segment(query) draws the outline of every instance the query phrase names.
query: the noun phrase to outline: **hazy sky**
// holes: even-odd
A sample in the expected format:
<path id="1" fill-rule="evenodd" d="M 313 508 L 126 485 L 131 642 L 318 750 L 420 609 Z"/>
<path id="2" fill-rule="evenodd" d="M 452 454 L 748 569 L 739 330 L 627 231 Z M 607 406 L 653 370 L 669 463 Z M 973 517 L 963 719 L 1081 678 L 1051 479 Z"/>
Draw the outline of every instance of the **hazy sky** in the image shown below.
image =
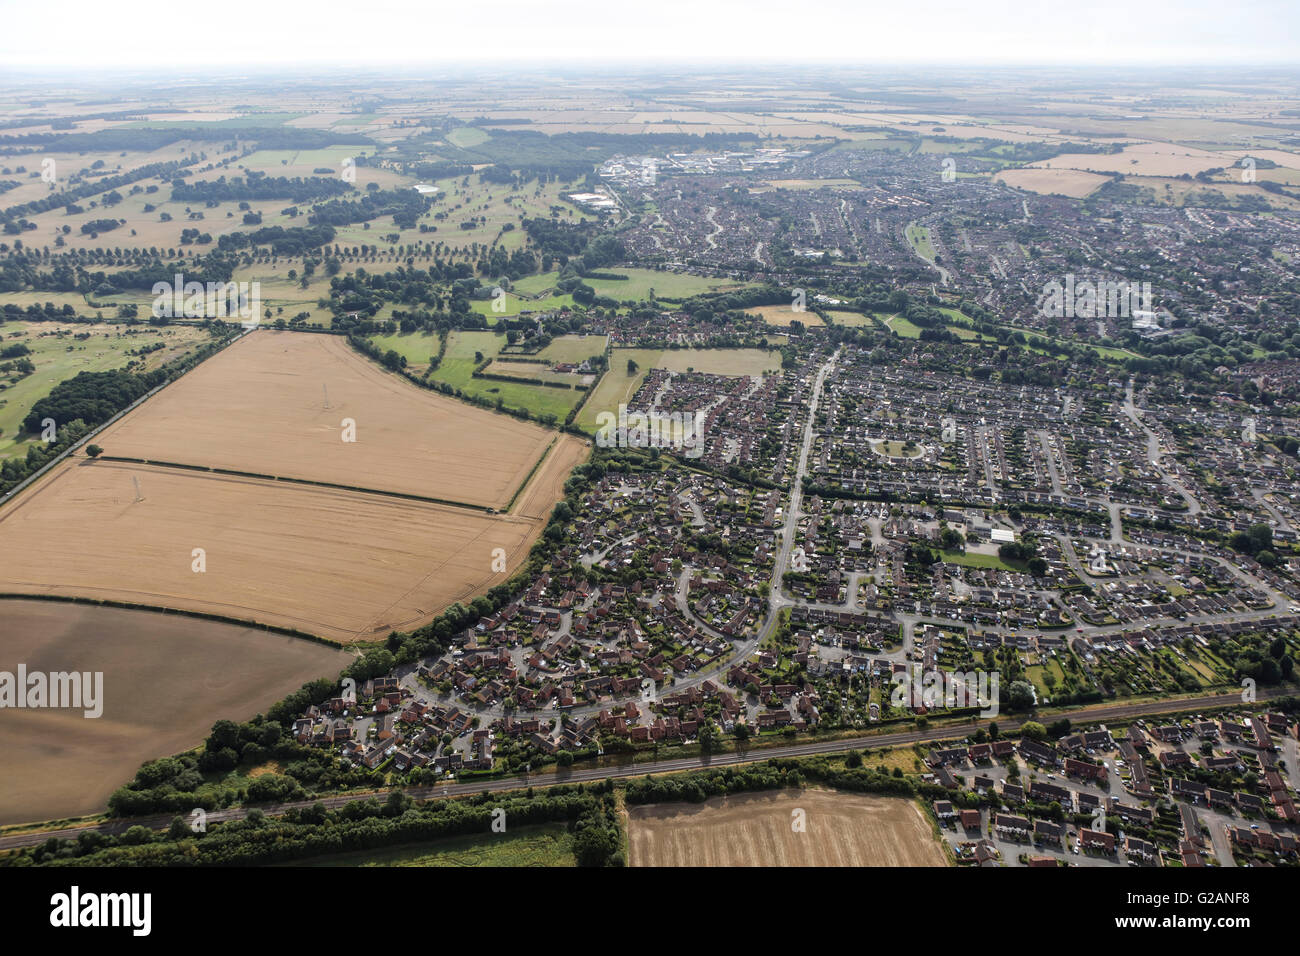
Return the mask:
<path id="1" fill-rule="evenodd" d="M 1073 67 L 1095 64 L 1233 63 L 1245 66 L 1300 63 L 1300 3 L 1295 0 L 1146 0 L 923 0 L 919 2 L 843 0 L 491 0 L 457 2 L 390 0 L 222 0 L 214 4 L 156 0 L 64 0 L 49 4 L 28 0 L 0 0 L 0 71 L 10 75 L 51 68 L 108 68 L 192 72 L 194 67 L 323 65 L 424 66 L 466 61 L 507 71 L 521 60 L 744 60 L 1046 64 Z"/>

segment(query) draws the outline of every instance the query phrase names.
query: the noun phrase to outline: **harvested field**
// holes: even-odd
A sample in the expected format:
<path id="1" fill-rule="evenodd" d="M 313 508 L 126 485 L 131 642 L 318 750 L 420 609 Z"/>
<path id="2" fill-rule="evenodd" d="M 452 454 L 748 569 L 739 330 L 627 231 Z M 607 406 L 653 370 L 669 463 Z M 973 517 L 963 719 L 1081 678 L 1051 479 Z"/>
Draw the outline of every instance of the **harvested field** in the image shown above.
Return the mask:
<path id="1" fill-rule="evenodd" d="M 993 178 L 1015 188 L 1039 194 L 1048 195 L 1056 194 L 1072 198 L 1085 198 L 1113 177 L 1082 170 L 1050 168 L 1021 168 L 1001 171 Z"/>
<path id="2" fill-rule="evenodd" d="M 721 375 L 756 377 L 781 369 L 781 353 L 777 350 L 768 351 L 760 349 L 734 348 L 735 349 L 666 349 L 656 364 L 657 368 L 680 372 L 691 370 L 696 372 Z M 611 355 L 611 367 L 621 354 L 621 350 L 615 350 Z"/>
<path id="3" fill-rule="evenodd" d="M 819 327 L 824 324 L 816 313 L 806 309 L 796 313 L 790 304 L 785 305 L 770 305 L 757 307 L 747 310 L 747 314 L 752 315 L 763 320 L 768 326 L 789 327 L 795 320 L 807 326 Z"/>
<path id="4" fill-rule="evenodd" d="M 211 359 L 103 433 L 97 442 L 112 456 L 221 468 L 262 475 L 363 487 L 485 507 L 503 508 L 548 445 L 553 433 L 537 426 L 420 389 L 359 356 L 341 337 L 258 330 Z M 342 441 L 344 418 L 356 422 L 356 442 Z"/>
<path id="5" fill-rule="evenodd" d="M 913 800 L 821 790 L 783 791 L 711 798 L 702 804 L 668 804 L 629 808 L 629 866 L 692 866 L 727 867 L 750 866 L 794 867 L 805 866 L 945 866 L 947 859 L 925 816 Z M 805 811 L 806 832 L 795 832 L 791 824 L 796 808 Z"/>
<path id="6" fill-rule="evenodd" d="M 6 710 L 0 725 L 0 752 L 5 753 L 6 771 L 0 778 L 0 825 L 81 816 L 104 809 L 111 792 L 132 776 L 142 762 L 197 746 L 218 718 L 246 720 L 311 679 L 336 676 L 351 657 L 326 646 L 250 628 L 156 613 L 43 601 L 5 600 L 0 601 L 0 669 L 12 672 L 23 662 L 30 671 L 86 671 L 103 673 L 103 715 L 93 720 L 74 710 Z"/>
<path id="7" fill-rule="evenodd" d="M 498 515 L 380 495 L 114 461 L 68 460 L 0 512 L 0 593 L 45 594 L 104 599 L 210 614 L 300 630 L 341 642 L 382 637 L 391 630 L 419 627 L 455 600 L 465 601 L 502 580 L 523 562 L 583 443 L 572 438 L 552 449 L 518 502 L 529 516 Z M 506 551 L 507 572 L 492 572 L 493 550 Z M 194 548 L 203 548 L 206 571 L 192 569 Z M 136 501 L 134 480 L 139 480 L 143 498 Z"/>

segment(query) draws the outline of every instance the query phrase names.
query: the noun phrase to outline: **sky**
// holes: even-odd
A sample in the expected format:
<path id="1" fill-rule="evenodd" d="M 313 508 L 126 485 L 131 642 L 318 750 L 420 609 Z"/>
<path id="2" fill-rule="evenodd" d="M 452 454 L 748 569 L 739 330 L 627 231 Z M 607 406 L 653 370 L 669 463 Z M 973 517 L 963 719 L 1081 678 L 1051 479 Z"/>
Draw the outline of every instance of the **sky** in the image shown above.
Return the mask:
<path id="1" fill-rule="evenodd" d="M 513 0 L 308 0 L 227 0 L 203 4 L 161 0 L 61 0 L 53 5 L 23 0 L 0 0 L 0 72 L 11 77 L 65 70 L 191 72 L 196 68 L 392 67 L 425 68 L 466 63 L 507 72 L 523 63 L 711 61 L 752 64 L 780 62 L 1050 65 L 1064 67 L 1115 65 L 1300 65 L 1300 3 L 1295 0 L 1075 0 L 924 0 L 917 2 L 866 0 Z"/>

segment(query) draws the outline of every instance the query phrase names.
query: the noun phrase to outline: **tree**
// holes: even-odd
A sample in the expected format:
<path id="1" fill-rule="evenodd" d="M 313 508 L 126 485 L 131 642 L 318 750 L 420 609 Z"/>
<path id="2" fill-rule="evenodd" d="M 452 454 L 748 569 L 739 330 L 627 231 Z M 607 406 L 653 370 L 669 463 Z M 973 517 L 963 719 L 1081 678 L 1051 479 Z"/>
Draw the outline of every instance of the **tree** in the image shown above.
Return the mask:
<path id="1" fill-rule="evenodd" d="M 1014 681 L 1011 685 L 1008 692 L 1008 703 L 1013 710 L 1030 709 L 1034 704 L 1034 692 L 1031 684 L 1025 681 Z"/>
<path id="2" fill-rule="evenodd" d="M 88 455 L 93 458 L 98 458 L 103 452 L 102 447 L 96 444 L 91 444 L 85 449 Z"/>
<path id="3" fill-rule="evenodd" d="M 627 375 L 633 375 L 637 373 L 639 369 L 638 363 L 631 359 L 627 359 Z"/>
<path id="4" fill-rule="evenodd" d="M 1047 731 L 1043 724 L 1036 721 L 1026 721 L 1021 728 L 1022 737 L 1032 740 L 1039 741 L 1045 740 L 1047 736 Z"/>

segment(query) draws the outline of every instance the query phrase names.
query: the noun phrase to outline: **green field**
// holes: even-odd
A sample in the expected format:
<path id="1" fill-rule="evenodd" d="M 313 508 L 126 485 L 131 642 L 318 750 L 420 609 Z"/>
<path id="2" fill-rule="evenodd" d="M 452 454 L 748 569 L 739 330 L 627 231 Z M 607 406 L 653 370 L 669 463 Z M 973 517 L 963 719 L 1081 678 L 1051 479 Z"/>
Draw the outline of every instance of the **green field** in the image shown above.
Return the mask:
<path id="1" fill-rule="evenodd" d="M 919 338 L 921 328 L 903 316 L 899 315 L 895 315 L 884 320 L 888 328 L 902 338 L 913 339 Z"/>
<path id="2" fill-rule="evenodd" d="M 575 424 L 584 430 L 595 433 L 597 415 L 603 411 L 615 412 L 618 406 L 627 402 L 636 391 L 650 369 L 658 363 L 663 354 L 663 350 L 647 349 L 620 349 L 611 350 L 608 370 L 599 382 L 576 419 Z M 627 372 L 629 359 L 636 364 L 637 370 L 632 373 Z"/>
<path id="3" fill-rule="evenodd" d="M 12 372 L 0 372 L 0 458 L 24 453 L 28 443 L 39 439 L 39 435 L 19 435 L 20 423 L 38 400 L 48 395 L 55 385 L 84 371 L 99 372 L 122 368 L 133 358 L 127 351 L 161 342 L 165 347 L 145 357 L 145 368 L 151 369 L 186 352 L 196 343 L 207 339 L 207 333 L 194 327 L 176 326 L 161 328 L 138 326 L 128 333 L 126 326 L 92 325 L 56 322 L 10 322 L 0 326 L 0 348 L 22 342 L 32 351 L 27 357 L 37 366 L 34 373 L 24 376 Z M 74 335 L 90 333 L 90 338 L 78 341 Z M 1 365 L 13 360 L 0 360 Z"/>
<path id="4" fill-rule="evenodd" d="M 588 358 L 602 354 L 606 348 L 608 337 L 603 335 L 566 335 L 556 337 L 546 348 L 537 353 L 535 357 L 554 362 L 579 363 Z"/>
<path id="5" fill-rule="evenodd" d="M 336 854 L 306 860 L 297 865 L 325 867 L 343 866 L 452 867 L 575 867 L 572 838 L 563 823 L 522 828 L 513 832 L 456 837 L 424 843 Z"/>
<path id="6" fill-rule="evenodd" d="M 472 148 L 488 141 L 492 137 L 485 131 L 475 127 L 460 127 L 449 132 L 445 138 L 449 144 L 462 148 Z"/>
<path id="7" fill-rule="evenodd" d="M 597 294 L 621 301 L 631 300 L 640 301 L 648 299 L 652 289 L 658 298 L 681 299 L 711 291 L 744 288 L 743 283 L 648 269 L 622 268 L 611 268 L 607 273 L 628 276 L 626 280 L 589 279 L 585 281 L 594 288 Z"/>
<path id="8" fill-rule="evenodd" d="M 572 308 L 574 303 L 571 295 L 552 295 L 539 298 L 524 298 L 511 291 L 504 294 L 501 298 L 504 307 L 502 311 L 494 311 L 494 299 L 481 299 L 471 300 L 470 305 L 471 310 L 486 317 L 491 323 L 498 318 L 519 316 L 522 312 L 536 312 L 568 308 Z"/>
<path id="9" fill-rule="evenodd" d="M 945 550 L 940 552 L 941 558 L 944 562 L 967 567 L 999 570 L 1024 573 L 1025 568 L 1016 566 L 1005 561 L 996 554 L 988 554 Z"/>
<path id="10" fill-rule="evenodd" d="M 757 376 L 780 368 L 781 358 L 779 351 L 766 351 L 758 349 L 635 349 L 617 348 L 610 351 L 609 367 L 574 423 L 586 431 L 595 432 L 597 415 L 603 411 L 613 412 L 632 397 L 651 368 L 662 368 L 680 372 L 692 371 L 712 374 Z M 637 365 L 637 372 L 629 374 L 627 368 L 629 358 Z"/>
<path id="11" fill-rule="evenodd" d="M 447 349 L 439 368 L 429 376 L 431 380 L 448 384 L 469 395 L 480 396 L 491 401 L 499 399 L 505 407 L 526 409 L 535 416 L 554 414 L 561 422 L 585 394 L 577 389 L 562 389 L 486 379 L 477 379 L 472 376 L 479 352 L 485 358 L 497 356 L 506 341 L 505 336 L 488 331 L 455 331 L 450 333 Z M 437 354 L 439 343 L 438 336 L 427 333 L 407 333 L 403 334 L 373 336 L 370 340 L 385 350 L 393 349 L 407 358 L 408 364 L 417 370 L 427 365 L 431 357 Z"/>
<path id="12" fill-rule="evenodd" d="M 916 253 L 928 261 L 935 262 L 936 252 L 931 242 L 929 228 L 913 225 L 909 225 L 906 230 L 906 238 Z"/>

